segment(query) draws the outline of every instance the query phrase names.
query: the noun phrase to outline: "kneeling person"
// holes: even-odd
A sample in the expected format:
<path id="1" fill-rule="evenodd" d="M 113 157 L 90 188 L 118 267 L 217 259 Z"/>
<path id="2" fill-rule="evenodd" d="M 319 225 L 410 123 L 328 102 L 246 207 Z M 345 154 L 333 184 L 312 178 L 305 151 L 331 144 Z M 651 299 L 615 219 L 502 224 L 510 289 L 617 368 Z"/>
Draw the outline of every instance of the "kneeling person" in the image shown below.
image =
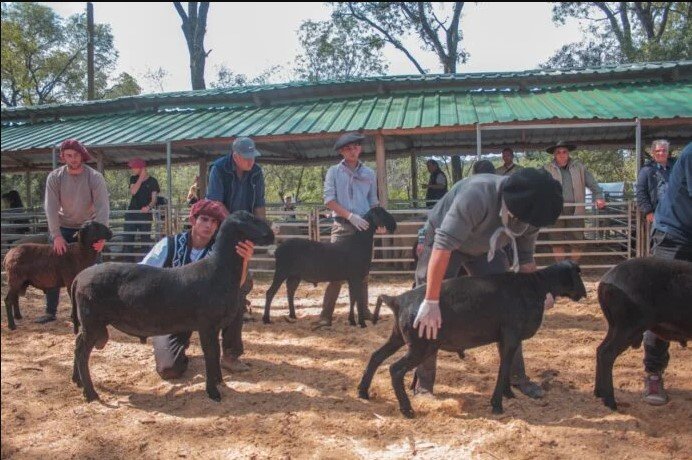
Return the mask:
<path id="1" fill-rule="evenodd" d="M 159 241 L 140 263 L 157 267 L 180 267 L 204 258 L 213 250 L 214 238 L 220 224 L 229 214 L 222 204 L 211 200 L 204 199 L 197 202 L 191 207 L 189 217 L 191 229 L 172 236 L 168 236 Z M 185 354 L 192 332 L 186 331 L 179 333 L 153 337 L 153 341 L 157 373 L 164 379 L 179 378 L 188 367 L 188 359 Z M 234 335 L 231 339 L 234 345 L 229 354 L 225 348 L 221 365 L 230 370 L 244 370 L 245 365 L 238 360 L 243 350 L 241 334 L 242 314 L 233 320 L 228 330 Z M 239 243 L 236 249 L 238 254 L 245 259 L 245 270 L 241 284 L 243 284 L 248 263 L 253 253 L 254 244 L 247 241 Z"/>

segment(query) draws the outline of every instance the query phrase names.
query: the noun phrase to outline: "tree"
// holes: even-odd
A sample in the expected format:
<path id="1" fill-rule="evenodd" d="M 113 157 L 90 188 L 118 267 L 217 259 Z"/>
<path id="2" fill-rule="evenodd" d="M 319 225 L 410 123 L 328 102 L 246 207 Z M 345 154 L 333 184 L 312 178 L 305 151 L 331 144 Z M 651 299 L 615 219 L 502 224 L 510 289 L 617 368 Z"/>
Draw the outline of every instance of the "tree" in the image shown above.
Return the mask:
<path id="1" fill-rule="evenodd" d="M 175 8 L 182 20 L 182 29 L 188 46 L 191 76 L 192 90 L 206 89 L 204 75 L 206 58 L 212 50 L 204 51 L 204 39 L 206 32 L 206 26 L 209 7 L 209 2 L 188 2 L 188 10 L 186 14 L 180 2 L 174 2 Z"/>
<path id="2" fill-rule="evenodd" d="M 85 14 L 77 14 L 63 20 L 51 9 L 37 3 L 2 3 L 2 106 L 20 106 L 85 100 L 87 93 L 86 69 L 87 63 L 87 38 Z M 124 73 L 116 78 L 116 88 L 108 88 L 109 78 L 114 69 L 118 56 L 113 44 L 113 37 L 109 25 L 96 24 L 94 41 L 95 49 L 95 86 L 97 98 L 107 97 L 108 93 L 121 95 L 138 94 L 138 86 L 132 77 Z"/>
<path id="3" fill-rule="evenodd" d="M 343 79 L 386 74 L 387 66 L 383 61 L 382 49 L 386 42 L 374 33 L 353 33 L 358 27 L 357 21 L 353 17 L 347 16 L 338 16 L 331 21 L 317 22 L 308 20 L 302 23 L 298 32 L 303 51 L 296 61 L 295 72 L 299 79 L 314 82 L 328 80 Z"/>
<path id="4" fill-rule="evenodd" d="M 465 2 L 441 3 L 434 5 L 430 2 L 344 2 L 331 4 L 334 9 L 332 15 L 332 20 L 343 20 L 350 17 L 366 28 L 366 33 L 374 33 L 403 53 L 422 75 L 427 73 L 409 49 L 402 43 L 402 38 L 414 34 L 420 38 L 422 49 L 435 52 L 444 73 L 456 73 L 458 62 L 465 63 L 469 54 L 460 47 L 462 36 L 460 18 Z M 351 33 L 360 33 L 356 28 Z M 451 6 L 452 12 L 445 11 Z"/>
<path id="5" fill-rule="evenodd" d="M 281 75 L 284 69 L 279 65 L 275 65 L 265 70 L 255 77 L 251 78 L 244 74 L 233 73 L 227 65 L 223 64 L 216 67 L 217 79 L 209 84 L 213 88 L 222 88 L 239 87 L 251 85 L 266 85 L 271 83 L 277 81 L 276 75 Z M 286 81 L 288 80 L 279 78 L 278 81 Z"/>
<path id="6" fill-rule="evenodd" d="M 564 2 L 553 4 L 553 21 L 559 24 L 564 24 L 568 18 L 575 18 L 586 22 L 586 38 L 581 42 L 565 46 L 548 61 L 548 65 L 555 64 L 600 65 L 604 64 L 664 60 L 690 59 L 692 55 L 692 4 L 684 2 Z"/>
<path id="7" fill-rule="evenodd" d="M 104 91 L 103 96 L 104 99 L 112 99 L 126 96 L 137 95 L 141 93 L 142 89 L 134 77 L 123 71 L 116 79 L 113 85 Z"/>

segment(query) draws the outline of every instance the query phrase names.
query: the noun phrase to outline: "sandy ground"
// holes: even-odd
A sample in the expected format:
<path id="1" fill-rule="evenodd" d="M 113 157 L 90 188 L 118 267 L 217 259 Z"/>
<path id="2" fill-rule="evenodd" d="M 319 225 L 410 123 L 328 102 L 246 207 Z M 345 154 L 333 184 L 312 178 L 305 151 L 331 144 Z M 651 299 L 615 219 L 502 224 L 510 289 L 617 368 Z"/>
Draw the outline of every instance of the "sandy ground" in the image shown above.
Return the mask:
<path id="1" fill-rule="evenodd" d="M 27 299 L 20 300 L 25 317 L 14 332 L 8 330 L 2 313 L 2 458 L 311 458 L 613 458 L 690 458 L 692 450 L 692 350 L 671 345 L 671 364 L 665 376 L 671 399 L 667 407 L 652 407 L 639 400 L 642 382 L 641 350 L 627 350 L 615 364 L 616 397 L 621 407 L 613 413 L 592 395 L 596 348 L 604 336 L 606 324 L 595 299 L 595 277 L 587 283 L 589 298 L 579 303 L 561 300 L 547 314 L 538 334 L 524 344 L 528 373 L 548 390 L 544 400 L 535 401 L 522 396 L 504 402 L 505 415 L 491 415 L 489 402 L 499 362 L 494 345 L 468 351 L 465 361 L 450 353 L 441 353 L 435 398 L 412 398 L 417 417 L 411 421 L 400 416 L 389 379 L 387 361 L 374 378 L 370 402 L 357 399 L 356 387 L 370 354 L 386 340 L 393 321 L 389 311 L 379 324 L 364 330 L 347 326 L 345 288 L 339 301 L 335 324 L 331 330 L 311 331 L 310 323 L 318 314 L 324 286 L 301 285 L 298 292 L 298 323 L 285 322 L 287 311 L 283 287 L 274 301 L 273 324 L 245 323 L 244 336 L 249 373 L 231 374 L 225 373 L 221 404 L 208 399 L 204 390 L 204 363 L 196 334 L 190 349 L 191 365 L 184 379 L 174 382 L 162 381 L 155 372 L 151 346 L 111 329 L 111 339 L 104 350 L 92 353 L 91 372 L 102 402 L 85 403 L 81 391 L 70 382 L 74 343 L 66 294 L 62 296 L 58 321 L 44 327 L 30 322 L 42 313 L 42 293 L 30 288 Z M 400 279 L 371 282 L 371 300 L 379 293 L 402 293 L 411 282 Z M 251 296 L 257 320 L 268 283 L 259 279 Z"/>

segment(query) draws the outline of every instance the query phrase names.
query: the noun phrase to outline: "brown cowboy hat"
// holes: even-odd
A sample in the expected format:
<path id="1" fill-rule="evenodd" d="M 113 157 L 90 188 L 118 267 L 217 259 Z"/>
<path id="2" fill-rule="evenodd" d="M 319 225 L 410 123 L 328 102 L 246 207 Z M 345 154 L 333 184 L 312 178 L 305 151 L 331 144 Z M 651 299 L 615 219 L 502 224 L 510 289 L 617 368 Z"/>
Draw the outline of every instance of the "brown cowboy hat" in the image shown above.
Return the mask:
<path id="1" fill-rule="evenodd" d="M 574 150 L 576 149 L 576 145 L 560 140 L 562 141 L 559 141 L 554 145 L 547 148 L 546 150 L 549 154 L 553 154 L 554 150 L 560 147 L 562 147 L 566 148 L 570 151 Z"/>

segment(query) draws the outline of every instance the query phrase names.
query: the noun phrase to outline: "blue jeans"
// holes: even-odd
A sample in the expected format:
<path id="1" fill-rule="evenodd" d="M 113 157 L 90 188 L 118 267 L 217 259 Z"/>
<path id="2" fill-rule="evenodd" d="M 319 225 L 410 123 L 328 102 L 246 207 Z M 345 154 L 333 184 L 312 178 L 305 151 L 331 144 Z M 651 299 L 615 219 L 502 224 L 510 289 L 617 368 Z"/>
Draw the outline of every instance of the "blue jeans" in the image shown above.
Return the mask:
<path id="1" fill-rule="evenodd" d="M 46 302 L 46 314 L 56 316 L 59 299 L 60 288 L 53 288 L 45 290 Z M 62 236 L 69 245 L 69 243 L 77 242 L 76 235 L 79 229 L 60 227 L 60 231 Z M 54 238 L 50 237 L 50 243 L 52 244 Z"/>
<path id="2" fill-rule="evenodd" d="M 653 257 L 672 260 L 684 260 L 692 262 L 692 243 L 678 240 L 659 230 L 654 230 L 652 236 Z M 645 369 L 648 373 L 661 374 L 667 366 L 669 361 L 669 342 L 660 338 L 650 331 L 645 331 L 643 340 L 644 348 L 644 361 Z"/>

